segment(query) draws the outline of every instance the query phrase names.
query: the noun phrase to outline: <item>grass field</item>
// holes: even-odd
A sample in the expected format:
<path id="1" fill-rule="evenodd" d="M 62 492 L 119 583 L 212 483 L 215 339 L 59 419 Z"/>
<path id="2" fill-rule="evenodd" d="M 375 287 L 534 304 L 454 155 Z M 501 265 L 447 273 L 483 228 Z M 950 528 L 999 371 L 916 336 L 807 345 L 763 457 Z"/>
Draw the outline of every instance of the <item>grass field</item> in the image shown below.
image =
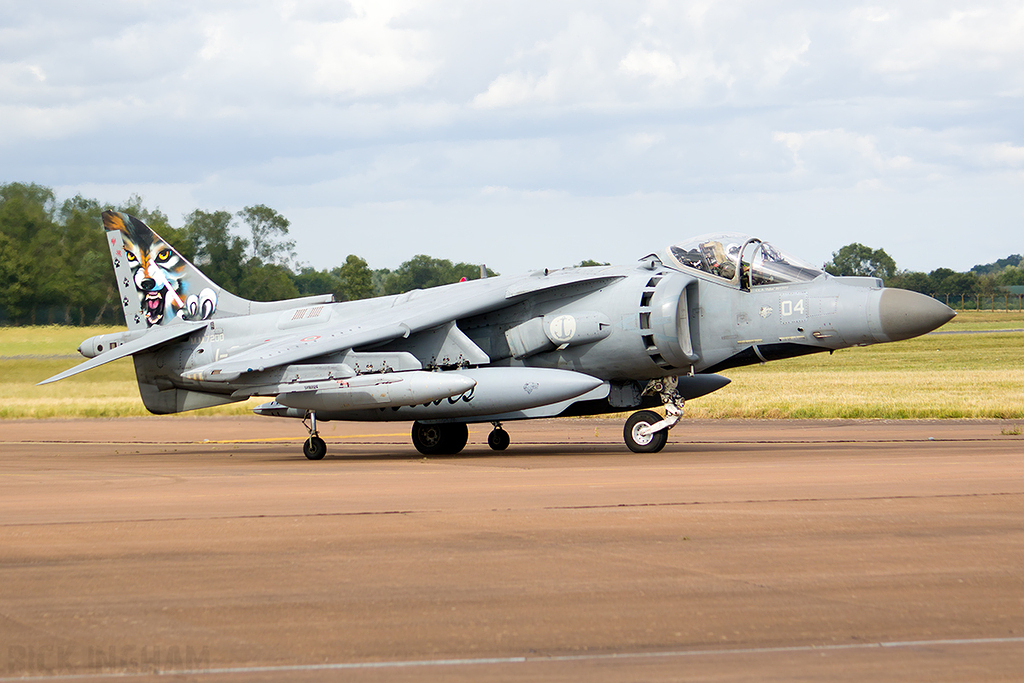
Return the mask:
<path id="1" fill-rule="evenodd" d="M 902 342 L 849 349 L 726 371 L 732 383 L 722 390 L 687 404 L 687 416 L 703 418 L 740 417 L 783 418 L 987 418 L 1024 419 L 1024 333 L 1011 330 L 1024 329 L 1024 312 L 967 312 L 943 327 L 942 332 L 1003 330 L 978 334 L 934 334 Z M 140 400 L 130 359 L 123 359 L 57 383 L 39 387 L 34 384 L 82 361 L 75 348 L 87 337 L 119 328 L 24 327 L 0 329 L 0 418 L 147 416 Z M 252 407 L 269 399 L 252 400 L 188 414 L 249 414 Z"/>

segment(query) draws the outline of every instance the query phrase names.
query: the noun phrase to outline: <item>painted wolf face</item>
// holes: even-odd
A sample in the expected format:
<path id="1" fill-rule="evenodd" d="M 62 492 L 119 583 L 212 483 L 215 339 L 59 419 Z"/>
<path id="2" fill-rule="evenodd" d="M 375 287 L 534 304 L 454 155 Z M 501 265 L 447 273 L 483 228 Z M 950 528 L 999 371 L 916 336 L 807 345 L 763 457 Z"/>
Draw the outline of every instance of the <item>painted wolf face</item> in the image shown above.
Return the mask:
<path id="1" fill-rule="evenodd" d="M 126 220 L 112 220 L 107 229 L 119 229 L 122 235 L 126 259 L 131 267 L 133 281 L 138 292 L 148 326 L 154 326 L 174 317 L 177 311 L 185 307 L 184 284 L 183 280 L 186 262 L 182 257 L 147 226 L 133 217 L 125 215 Z"/>

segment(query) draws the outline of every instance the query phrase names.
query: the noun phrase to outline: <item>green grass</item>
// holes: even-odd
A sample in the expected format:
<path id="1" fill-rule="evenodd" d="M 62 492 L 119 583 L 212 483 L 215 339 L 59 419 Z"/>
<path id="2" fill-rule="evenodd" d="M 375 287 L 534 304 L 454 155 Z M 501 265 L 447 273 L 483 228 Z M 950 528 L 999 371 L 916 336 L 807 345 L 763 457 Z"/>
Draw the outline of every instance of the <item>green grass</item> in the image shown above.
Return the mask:
<path id="1" fill-rule="evenodd" d="M 1000 333 L 929 335 L 902 342 L 850 349 L 725 371 L 732 383 L 721 391 L 687 403 L 688 417 L 847 418 L 985 418 L 1024 419 L 1024 333 Z M 149 415 L 140 401 L 131 359 L 123 359 L 57 383 L 38 387 L 34 384 L 84 360 L 75 352 L 79 343 L 90 336 L 119 330 L 115 328 L 26 327 L 0 329 L 0 418 L 65 417 L 108 417 Z M 1024 329 L 1024 312 L 962 312 L 942 330 Z M 249 415 L 252 407 L 268 399 L 252 399 L 246 402 L 192 412 L 187 415 Z M 77 358 L 45 358 L 66 355 Z"/>
<path id="2" fill-rule="evenodd" d="M 1001 329 L 1024 329 L 1024 311 L 959 311 L 954 319 L 941 328 L 944 331 L 986 330 Z"/>

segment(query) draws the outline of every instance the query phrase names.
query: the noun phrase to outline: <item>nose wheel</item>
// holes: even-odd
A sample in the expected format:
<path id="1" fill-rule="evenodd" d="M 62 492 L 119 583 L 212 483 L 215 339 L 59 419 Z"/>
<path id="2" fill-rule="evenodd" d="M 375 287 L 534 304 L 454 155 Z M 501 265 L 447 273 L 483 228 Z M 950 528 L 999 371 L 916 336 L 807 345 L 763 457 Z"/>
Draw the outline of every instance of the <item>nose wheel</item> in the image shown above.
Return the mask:
<path id="1" fill-rule="evenodd" d="M 310 460 L 320 460 L 324 458 L 327 451 L 327 447 L 325 442 L 318 434 L 316 423 L 315 411 L 309 411 L 303 423 L 309 434 L 309 436 L 303 445 L 303 452 L 306 458 Z"/>
<path id="2" fill-rule="evenodd" d="M 658 413 L 651 411 L 640 411 L 630 416 L 625 423 L 623 432 L 626 445 L 632 451 L 638 453 L 652 453 L 661 451 L 667 443 L 668 437 L 668 430 L 652 431 L 651 427 L 661 422 L 662 418 Z"/>
<path id="3" fill-rule="evenodd" d="M 639 453 L 652 453 L 661 451 L 667 443 L 669 430 L 677 424 L 683 413 L 684 400 L 678 391 L 678 377 L 671 376 L 650 381 L 642 394 L 658 394 L 664 404 L 665 418 L 652 411 L 639 411 L 628 418 L 624 426 L 624 441 L 631 451 Z"/>

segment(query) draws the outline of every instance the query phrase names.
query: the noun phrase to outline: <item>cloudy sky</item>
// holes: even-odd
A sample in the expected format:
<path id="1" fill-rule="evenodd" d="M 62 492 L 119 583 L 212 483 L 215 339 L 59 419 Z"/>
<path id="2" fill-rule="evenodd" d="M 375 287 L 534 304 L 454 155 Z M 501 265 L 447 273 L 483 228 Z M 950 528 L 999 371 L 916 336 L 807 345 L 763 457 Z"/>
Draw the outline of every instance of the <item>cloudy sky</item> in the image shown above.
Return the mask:
<path id="1" fill-rule="evenodd" d="M 0 1 L 0 182 L 25 181 L 53 187 L 62 199 L 78 194 L 117 204 L 136 192 L 179 224 L 185 212 L 268 204 L 290 219 L 300 261 L 320 268 L 334 266 L 354 252 L 375 267 L 394 267 L 418 253 L 487 265 L 506 274 L 594 259 L 622 263 L 693 235 L 724 230 L 753 233 L 819 265 L 850 241 L 883 248 L 906 270 L 967 269 L 1024 249 L 1024 7 L 1019 0 L 1003 2 L 712 2 L 375 0 L 247 1 Z"/>

